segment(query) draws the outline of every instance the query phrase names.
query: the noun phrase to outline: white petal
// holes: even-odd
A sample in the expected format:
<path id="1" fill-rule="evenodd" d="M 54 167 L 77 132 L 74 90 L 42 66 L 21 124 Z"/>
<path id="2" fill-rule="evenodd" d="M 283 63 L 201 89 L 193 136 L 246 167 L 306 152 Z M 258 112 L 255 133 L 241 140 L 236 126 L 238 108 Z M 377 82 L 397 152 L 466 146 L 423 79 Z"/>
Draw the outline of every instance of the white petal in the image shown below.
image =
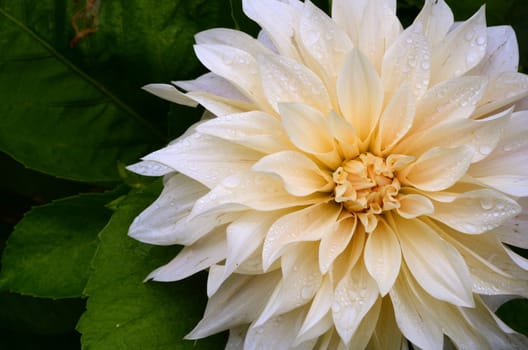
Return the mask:
<path id="1" fill-rule="evenodd" d="M 331 107 L 329 96 L 325 86 L 318 76 L 306 67 L 297 61 L 282 56 L 272 55 L 259 55 L 258 58 L 262 87 L 269 103 L 276 111 L 279 111 L 278 104 L 292 102 L 302 103 L 317 109 L 326 115 Z"/>
<path id="2" fill-rule="evenodd" d="M 129 171 L 145 176 L 163 176 L 175 170 L 162 164 L 158 162 L 152 161 L 141 161 L 134 164 L 130 165 L 126 167 Z"/>
<path id="3" fill-rule="evenodd" d="M 299 32 L 301 48 L 303 49 L 303 58 L 308 61 L 309 66 L 322 77 L 330 91 L 330 96 L 335 96 L 335 89 L 337 76 L 343 63 L 345 56 L 353 47 L 346 33 L 339 28 L 335 22 L 309 1 L 305 1 L 302 14 L 299 25 Z M 333 101 L 336 106 L 336 101 Z"/>
<path id="4" fill-rule="evenodd" d="M 418 299 L 408 284 L 404 275 L 397 279 L 390 294 L 396 320 L 399 328 L 405 337 L 420 348 L 424 349 L 441 350 L 443 341 L 443 333 L 439 326 L 423 308 Z"/>
<path id="5" fill-rule="evenodd" d="M 482 189 L 460 194 L 451 202 L 445 203 L 435 202 L 435 212 L 430 216 L 459 231 L 470 234 L 478 234 L 495 228 L 520 213 L 521 209 L 516 202 L 505 195 L 495 191 L 486 189 Z"/>
<path id="6" fill-rule="evenodd" d="M 226 267 L 225 274 L 230 275 L 240 265 L 262 246 L 265 236 L 273 222 L 283 213 L 279 212 L 267 212 L 249 211 L 233 222 L 227 228 L 227 242 Z"/>
<path id="7" fill-rule="evenodd" d="M 462 257 L 454 247 L 439 237 L 437 232 L 431 227 L 420 220 L 416 219 L 408 220 L 395 217 L 397 233 L 405 261 L 410 271 L 421 287 L 434 297 L 460 306 L 473 306 L 473 301 L 470 272 Z"/>
<path id="8" fill-rule="evenodd" d="M 296 197 L 286 192 L 280 179 L 269 175 L 248 171 L 250 172 L 241 172 L 226 178 L 206 195 L 198 199 L 191 213 L 191 217 L 197 216 L 207 212 L 213 212 L 227 208 L 234 210 L 243 210 L 246 208 L 250 208 L 258 210 L 267 211 L 313 204 L 327 201 L 328 194 L 316 194 L 305 197 Z"/>
<path id="9" fill-rule="evenodd" d="M 411 91 L 408 87 L 408 85 L 403 85 L 394 95 L 385 109 L 380 119 L 376 138 L 374 142 L 374 151 L 378 154 L 382 154 L 386 155 L 406 134 L 412 126 L 415 113 L 415 101 Z"/>
<path id="10" fill-rule="evenodd" d="M 225 45 L 234 47 L 247 52 L 255 57 L 259 54 L 271 54 L 272 52 L 258 41 L 256 39 L 245 33 L 237 30 L 225 28 L 215 28 L 200 32 L 194 36 L 197 44 L 210 44 Z"/>
<path id="11" fill-rule="evenodd" d="M 236 328 L 231 328 L 229 331 L 229 337 L 226 345 L 225 350 L 238 350 L 242 349 L 248 328 L 248 326 L 243 325 L 245 326 L 234 327 Z"/>
<path id="12" fill-rule="evenodd" d="M 290 193 L 296 196 L 303 196 L 311 194 L 318 191 L 328 191 L 332 189 L 333 185 L 332 179 L 330 175 L 324 172 L 310 159 L 302 153 L 293 151 L 285 151 L 277 153 L 271 154 L 258 161 L 252 168 L 252 170 L 277 175 L 284 183 L 285 189 Z"/>
<path id="13" fill-rule="evenodd" d="M 318 268 L 315 245 L 309 245 L 299 246 L 283 255 L 281 259 L 283 277 L 271 296 L 266 306 L 258 318 L 252 326 L 259 326 L 265 323 L 272 317 L 286 313 L 310 302 L 320 287 L 322 280 L 322 276 Z"/>
<path id="14" fill-rule="evenodd" d="M 332 313 L 336 329 L 345 345 L 349 343 L 357 330 L 361 322 L 367 313 L 379 298 L 379 292 L 375 281 L 371 278 L 362 262 L 359 262 L 350 273 L 345 275 L 343 279 L 339 281 L 335 290 L 334 301 L 332 307 Z"/>
<path id="15" fill-rule="evenodd" d="M 191 332 L 186 337 L 186 339 L 197 339 L 205 337 L 236 326 L 246 324 L 252 322 L 264 306 L 280 277 L 280 273 L 276 272 L 272 272 L 264 275 L 254 276 L 234 275 L 226 281 L 220 289 L 209 300 L 203 318 Z"/>
<path id="16" fill-rule="evenodd" d="M 267 269 L 283 252 L 287 245 L 295 242 L 320 240 L 326 234 L 334 229 L 339 211 L 339 207 L 332 204 L 322 203 L 305 208 L 282 217 L 275 222 L 270 229 L 265 239 L 262 255 L 264 269 Z"/>
<path id="17" fill-rule="evenodd" d="M 356 229 L 357 220 L 356 215 L 339 220 L 337 225 L 324 236 L 322 237 L 319 248 L 319 264 L 321 272 L 324 273 L 328 272 L 334 261 L 348 246 Z"/>
<path id="18" fill-rule="evenodd" d="M 204 107 L 208 111 L 214 115 L 218 116 L 222 116 L 237 113 L 241 113 L 256 109 L 257 108 L 254 104 L 247 102 L 236 100 L 229 99 L 222 97 L 206 92 L 196 91 L 187 93 L 187 96 L 195 101 Z"/>
<path id="19" fill-rule="evenodd" d="M 214 230 L 206 236 L 202 238 L 192 245 L 184 247 L 175 258 L 165 265 L 153 271 L 146 279 L 152 279 L 156 281 L 175 281 L 183 279 L 209 267 L 225 258 L 226 242 L 225 235 L 225 227 L 221 227 Z"/>
<path id="20" fill-rule="evenodd" d="M 359 50 L 353 49 L 346 59 L 343 68 L 339 74 L 337 82 L 337 89 L 338 99 L 341 111 L 345 118 L 354 128 L 357 132 L 360 138 L 365 141 L 376 124 L 381 111 L 383 99 L 383 88 L 382 83 L 377 73 L 370 63 L 367 57 L 362 54 Z"/>
<path id="21" fill-rule="evenodd" d="M 312 333 L 314 328 L 320 323 L 326 321 L 325 319 L 329 316 L 329 312 L 331 307 L 333 296 L 333 287 L 329 277 L 324 277 L 318 290 L 315 295 L 312 303 L 297 337 L 297 339 L 309 339 L 306 334 Z"/>
<path id="22" fill-rule="evenodd" d="M 482 182 L 488 186 L 505 193 L 514 196 L 528 196 L 528 176 L 512 175 L 499 175 L 497 176 L 481 177 L 477 177 L 478 181 Z M 506 168 L 513 173 L 518 173 L 516 169 L 526 169 L 526 165 L 517 163 L 517 166 L 513 168 Z"/>
<path id="23" fill-rule="evenodd" d="M 483 58 L 486 52 L 487 35 L 486 28 L 485 9 L 483 5 L 479 11 L 468 20 L 460 25 L 448 34 L 444 40 L 437 46 L 433 49 L 432 56 L 431 82 L 435 84 L 439 82 L 457 77 L 462 75 L 477 65 Z"/>
<path id="24" fill-rule="evenodd" d="M 234 85 L 246 96 L 251 100 L 256 101 L 260 103 L 264 103 L 263 95 L 260 84 L 257 78 L 258 66 L 255 58 L 245 51 L 226 45 L 200 44 L 194 46 L 195 53 L 201 63 L 214 73 L 226 79 Z M 267 106 L 261 106 L 266 109 Z"/>
<path id="25" fill-rule="evenodd" d="M 466 172 L 470 165 L 474 153 L 472 148 L 468 146 L 461 146 L 452 148 L 443 148 L 439 147 L 430 149 L 422 155 L 412 164 L 407 167 L 398 174 L 398 179 L 405 185 L 409 184 L 419 189 L 429 191 L 438 191 L 446 189 L 450 187 L 458 181 Z"/>
<path id="26" fill-rule="evenodd" d="M 486 53 L 480 64 L 470 71 L 469 74 L 476 75 L 482 75 L 491 76 L 503 72 L 515 72 L 518 70 L 519 58 L 519 52 L 515 32 L 511 26 L 496 26 L 487 28 L 487 44 Z"/>
<path id="27" fill-rule="evenodd" d="M 479 102 L 483 95 L 487 86 L 487 79 L 482 77 L 470 76 L 463 76 L 458 78 L 448 80 L 434 86 L 426 92 L 418 102 L 417 107 L 415 121 L 413 127 L 414 132 L 430 128 L 432 126 L 451 120 L 465 119 L 471 116 L 477 103 Z"/>
<path id="28" fill-rule="evenodd" d="M 395 42 L 402 30 L 402 26 L 399 21 L 392 6 L 387 6 L 387 1 L 382 1 L 376 0 L 374 1 L 368 1 L 365 6 L 365 10 L 361 15 L 360 34 L 358 40 L 357 48 L 368 57 L 369 61 L 376 70 L 380 72 L 383 58 L 387 50 L 393 42 Z"/>
<path id="29" fill-rule="evenodd" d="M 381 296 L 385 296 L 392 287 L 399 273 L 401 264 L 401 248 L 395 233 L 385 221 L 380 220 L 375 230 L 369 234 L 365 247 L 364 256 L 364 260 L 366 268 L 377 284 Z"/>
<path id="30" fill-rule="evenodd" d="M 150 154 L 143 158 L 144 160 L 155 161 L 170 167 L 200 182 L 210 188 L 215 186 L 226 177 L 232 174 L 249 169 L 262 155 L 258 152 L 230 142 L 214 137 L 197 133 L 193 133 L 162 149 Z"/>
<path id="31" fill-rule="evenodd" d="M 143 89 L 159 97 L 168 101 L 173 102 L 178 104 L 192 107 L 196 107 L 197 103 L 175 88 L 174 86 L 166 84 L 149 84 L 144 86 L 143 85 Z"/>
<path id="32" fill-rule="evenodd" d="M 197 129 L 200 133 L 214 136 L 237 143 L 264 153 L 271 153 L 286 149 L 291 147 L 285 133 L 279 120 L 273 116 L 263 112 L 257 111 L 245 112 L 247 113 L 233 114 L 216 118 L 201 124 Z"/>
<path id="33" fill-rule="evenodd" d="M 184 81 L 177 81 L 171 82 L 176 86 L 187 91 L 200 91 L 210 93 L 227 99 L 248 102 L 250 101 L 234 86 L 229 81 L 214 73 L 207 73 L 194 80 Z"/>
<path id="34" fill-rule="evenodd" d="M 424 34 L 416 27 L 410 27 L 400 35 L 396 41 L 387 51 L 384 57 L 381 72 L 381 76 L 386 94 L 390 97 L 405 83 L 409 85 L 415 97 L 420 98 L 428 88 L 430 75 L 430 53 L 429 44 Z"/>
<path id="35" fill-rule="evenodd" d="M 442 41 L 454 22 L 453 14 L 451 10 L 444 0 L 426 0 L 422 9 L 414 21 L 412 26 L 419 28 L 424 32 L 431 46 L 436 46 L 441 41 Z"/>
<path id="36" fill-rule="evenodd" d="M 355 333 L 350 341 L 350 347 L 354 349 L 365 349 L 371 339 L 379 317 L 382 303 L 381 298 L 378 298 L 364 317 L 361 322 Z"/>
<path id="37" fill-rule="evenodd" d="M 345 30 L 353 42 L 353 46 L 357 46 L 359 42 L 361 18 L 366 8 L 367 0 L 358 0 L 354 1 L 344 0 L 334 0 L 331 2 L 332 8 L 332 19 L 344 30 Z"/>
<path id="38" fill-rule="evenodd" d="M 243 10 L 246 15 L 260 25 L 261 28 L 266 31 L 275 46 L 281 54 L 297 59 L 299 58 L 298 52 L 292 42 L 294 33 L 295 13 L 291 6 L 284 2 L 275 0 L 243 0 Z"/>
<path id="39" fill-rule="evenodd" d="M 489 81 L 488 87 L 486 92 L 478 105 L 473 117 L 476 118 L 490 113 L 496 111 L 517 101 L 528 95 L 528 76 L 524 74 L 515 72 L 504 72 L 499 74 Z"/>
<path id="40" fill-rule="evenodd" d="M 397 198 L 400 204 L 400 207 L 396 209 L 399 215 L 407 219 L 412 219 L 424 215 L 431 215 L 434 211 L 434 206 L 432 202 L 426 197 L 422 195 L 414 194 L 410 194 L 406 195 L 401 195 Z"/>
<path id="41" fill-rule="evenodd" d="M 521 213 L 515 217 L 507 221 L 503 225 L 493 230 L 499 237 L 502 242 L 506 243 L 526 249 L 528 249 L 528 235 L 524 234 L 528 231 L 528 198 L 523 198 L 517 201 L 521 205 L 523 209 Z"/>

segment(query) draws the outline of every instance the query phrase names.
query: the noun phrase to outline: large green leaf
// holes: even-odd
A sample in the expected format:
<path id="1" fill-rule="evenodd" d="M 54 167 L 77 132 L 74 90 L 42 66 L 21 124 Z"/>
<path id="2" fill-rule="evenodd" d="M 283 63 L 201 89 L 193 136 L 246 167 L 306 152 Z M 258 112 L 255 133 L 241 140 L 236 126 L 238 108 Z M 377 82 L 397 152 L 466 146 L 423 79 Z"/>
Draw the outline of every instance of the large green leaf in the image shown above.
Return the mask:
<path id="1" fill-rule="evenodd" d="M 7 243 L 2 260 L 2 269 L 0 273 L 0 286 L 5 289 L 22 294 L 41 297 L 62 298 L 68 298 L 81 296 L 89 274 L 90 263 L 97 246 L 97 235 L 107 222 L 111 215 L 111 211 L 104 206 L 117 196 L 115 192 L 110 192 L 105 194 L 89 194 L 56 201 L 50 204 L 33 208 L 15 228 Z"/>
<path id="2" fill-rule="evenodd" d="M 174 247 L 155 247 L 137 242 L 127 236 L 127 229 L 133 219 L 142 209 L 153 201 L 159 191 L 159 184 L 144 191 L 131 194 L 121 202 L 106 228 L 100 233 L 100 244 L 93 261 L 93 270 L 85 291 L 88 296 L 87 311 L 81 319 L 78 328 L 82 334 L 83 348 L 87 350 L 182 349 L 222 349 L 225 341 L 221 336 L 195 342 L 182 340 L 184 336 L 200 318 L 205 302 L 205 282 L 201 274 L 176 283 L 168 283 L 142 282 L 149 272 L 170 260 L 179 250 Z"/>

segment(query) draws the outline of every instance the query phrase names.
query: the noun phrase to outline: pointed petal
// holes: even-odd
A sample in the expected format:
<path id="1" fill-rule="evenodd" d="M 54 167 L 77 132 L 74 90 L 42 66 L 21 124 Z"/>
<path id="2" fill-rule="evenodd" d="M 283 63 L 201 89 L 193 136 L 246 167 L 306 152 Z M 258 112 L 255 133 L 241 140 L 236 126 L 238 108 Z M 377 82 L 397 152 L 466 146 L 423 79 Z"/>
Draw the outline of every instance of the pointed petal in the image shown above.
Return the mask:
<path id="1" fill-rule="evenodd" d="M 226 242 L 225 235 L 225 227 L 221 227 L 214 230 L 206 236 L 202 238 L 192 245 L 188 246 L 181 250 L 177 256 L 167 264 L 153 271 L 146 279 L 158 281 L 175 281 L 183 279 L 209 267 L 226 258 L 225 257 Z"/>
<path id="2" fill-rule="evenodd" d="M 521 209 L 518 204 L 507 196 L 493 190 L 485 189 L 467 192 L 460 194 L 453 201 L 445 203 L 435 202 L 435 212 L 430 216 L 457 230 L 469 234 L 479 234 L 498 227 L 509 219 L 520 213 Z"/>
<path id="3" fill-rule="evenodd" d="M 247 102 L 249 101 L 235 86 L 225 79 L 218 75 L 210 72 L 203 75 L 194 80 L 184 81 L 177 81 L 171 82 L 176 86 L 187 91 L 200 91 L 210 93 L 214 95 L 228 99 Z"/>
<path id="4" fill-rule="evenodd" d="M 350 123 L 332 110 L 328 118 L 328 123 L 331 133 L 336 141 L 338 142 L 339 147 L 345 159 L 353 159 L 360 155 L 359 154 L 360 141 L 357 136 L 357 133 Z"/>
<path id="5" fill-rule="evenodd" d="M 400 204 L 400 207 L 396 209 L 399 215 L 406 219 L 412 219 L 424 215 L 431 215 L 434 211 L 434 206 L 432 202 L 426 197 L 422 195 L 414 194 L 410 194 L 406 195 L 402 195 L 397 198 Z"/>
<path id="6" fill-rule="evenodd" d="M 332 204 L 323 203 L 308 207 L 284 216 L 279 219 L 273 224 L 268 233 L 265 240 L 262 254 L 263 260 L 263 265 L 265 270 L 281 255 L 286 247 L 293 242 L 312 241 L 320 240 L 325 235 L 334 229 L 339 211 L 339 207 Z"/>
<path id="7" fill-rule="evenodd" d="M 273 116 L 259 111 L 245 112 L 247 113 L 231 114 L 226 116 L 215 118 L 199 125 L 197 129 L 200 133 L 213 136 L 237 143 L 264 153 L 271 153 L 280 151 L 291 147 L 286 135 L 279 120 Z"/>
<path id="8" fill-rule="evenodd" d="M 462 257 L 454 247 L 439 237 L 437 232 L 431 227 L 419 219 L 408 220 L 395 217 L 397 232 L 404 259 L 412 274 L 422 288 L 434 297 L 456 305 L 467 306 L 473 306 L 473 297 L 471 287 L 471 279 L 469 270 Z"/>
<path id="9" fill-rule="evenodd" d="M 330 98 L 325 86 L 318 76 L 305 66 L 294 60 L 282 56 L 274 55 L 258 55 L 258 61 L 261 79 L 262 87 L 269 103 L 276 111 L 279 111 L 278 104 L 283 103 L 295 102 L 304 104 L 314 108 L 325 114 L 331 109 Z"/>
<path id="10" fill-rule="evenodd" d="M 402 139 L 411 128 L 413 122 L 415 111 L 415 101 L 411 91 L 408 87 L 408 85 L 403 85 L 394 95 L 385 109 L 380 119 L 376 138 L 374 144 L 374 149 L 377 154 L 386 154 L 391 151 L 394 146 Z"/>
<path id="11" fill-rule="evenodd" d="M 474 75 L 480 75 L 493 76 L 502 72 L 515 72 L 518 70 L 519 58 L 519 52 L 516 35 L 512 27 L 510 26 L 495 26 L 487 28 L 487 44 L 486 53 L 482 61 L 473 69 L 468 73 Z"/>
<path id="12" fill-rule="evenodd" d="M 175 170 L 155 161 L 141 161 L 134 164 L 127 166 L 127 170 L 131 171 L 138 174 L 145 176 L 153 176 L 157 177 L 166 175 Z"/>
<path id="13" fill-rule="evenodd" d="M 425 34 L 431 46 L 432 47 L 437 46 L 440 41 L 442 41 L 454 23 L 454 18 L 451 10 L 444 0 L 426 0 L 422 9 L 412 24 L 413 27 L 420 28 Z"/>
<path id="14" fill-rule="evenodd" d="M 332 189 L 333 183 L 330 175 L 323 171 L 310 159 L 302 153 L 293 151 L 283 151 L 266 156 L 257 162 L 252 168 L 252 170 L 277 175 L 283 182 L 286 190 L 290 193 L 296 196 L 305 196 L 320 191 L 328 191 Z"/>
<path id="15" fill-rule="evenodd" d="M 381 296 L 385 296 L 392 287 L 399 273 L 401 264 L 401 249 L 397 238 L 394 232 L 384 220 L 380 220 L 376 228 L 369 236 L 365 246 L 364 257 L 365 266 L 369 273 L 376 282 Z"/>
<path id="16" fill-rule="evenodd" d="M 310 332 L 314 328 L 323 320 L 328 316 L 332 304 L 333 294 L 333 287 L 329 277 L 323 277 L 320 287 L 315 295 L 312 303 L 297 337 L 299 339 L 310 339 L 305 336 L 305 334 Z"/>
<path id="17" fill-rule="evenodd" d="M 345 118 L 356 130 L 360 138 L 365 141 L 376 124 L 381 111 L 383 100 L 383 90 L 382 83 L 377 73 L 370 63 L 367 57 L 362 54 L 359 50 L 353 49 L 346 59 L 337 81 L 337 89 L 338 99 L 341 111 Z"/>
<path id="18" fill-rule="evenodd" d="M 365 349 L 371 339 L 379 317 L 382 303 L 382 299 L 378 298 L 364 317 L 361 322 L 355 333 L 350 341 L 351 348 L 358 349 Z"/>
<path id="19" fill-rule="evenodd" d="M 508 220 L 502 225 L 493 230 L 499 237 L 502 242 L 526 249 L 528 249 L 528 235 L 524 234 L 528 231 L 528 198 L 522 198 L 517 201 L 522 207 L 523 209 L 521 213 L 515 217 Z"/>
<path id="20" fill-rule="evenodd" d="M 435 84 L 439 82 L 457 77 L 462 75 L 477 65 L 483 58 L 486 52 L 487 37 L 485 13 L 485 7 L 483 6 L 469 19 L 450 32 L 440 44 L 433 49 L 432 56 L 431 83 Z"/>
<path id="21" fill-rule="evenodd" d="M 142 87 L 146 91 L 168 101 L 178 104 L 192 107 L 196 107 L 197 103 L 175 88 L 174 86 L 166 84 L 149 84 Z"/>
<path id="22" fill-rule="evenodd" d="M 353 42 L 353 46 L 357 46 L 359 42 L 361 18 L 366 8 L 367 0 L 358 0 L 354 1 L 344 0 L 334 0 L 331 2 L 332 8 L 332 18 L 348 35 Z"/>
<path id="23" fill-rule="evenodd" d="M 187 137 L 180 139 L 176 142 L 143 158 L 145 160 L 158 162 L 170 167 L 202 183 L 207 187 L 211 188 L 215 186 L 226 177 L 232 174 L 249 169 L 262 155 L 258 152 L 230 142 L 214 137 L 197 133 L 193 133 Z"/>
<path id="24" fill-rule="evenodd" d="M 528 75 L 511 71 L 501 73 L 490 80 L 486 91 L 479 103 L 476 110 L 473 115 L 474 119 L 498 110 L 520 100 L 528 95 Z"/>
<path id="25" fill-rule="evenodd" d="M 212 94 L 207 92 L 197 91 L 193 91 L 188 93 L 187 92 L 187 96 L 201 105 L 209 112 L 216 116 L 223 116 L 236 113 L 241 113 L 256 109 L 257 107 L 253 103 L 236 100 L 229 99 Z"/>
<path id="26" fill-rule="evenodd" d="M 383 62 L 381 72 L 381 76 L 386 94 L 390 97 L 405 83 L 409 85 L 416 98 L 420 98 L 425 92 L 429 86 L 430 70 L 430 50 L 428 41 L 422 31 L 416 27 L 408 27 L 397 39 L 395 43 L 391 45 L 383 58 Z"/>
<path id="27" fill-rule="evenodd" d="M 259 54 L 271 54 L 272 52 L 266 47 L 259 42 L 259 41 L 247 34 L 238 30 L 223 28 L 213 28 L 200 32 L 195 35 L 195 40 L 197 44 L 202 44 L 225 45 L 234 47 L 247 52 L 255 57 Z"/>
<path id="28" fill-rule="evenodd" d="M 414 163 L 407 167 L 398 174 L 398 178 L 404 185 L 411 185 L 419 189 L 429 191 L 440 191 L 449 188 L 459 180 L 466 172 L 470 165 L 474 153 L 472 148 L 467 146 L 460 146 L 452 148 L 443 148 L 439 147 L 430 149 L 418 158 Z"/>
<path id="29" fill-rule="evenodd" d="M 374 304 L 379 298 L 379 293 L 376 283 L 370 276 L 365 268 L 364 264 L 360 261 L 349 274 L 346 274 L 344 278 L 338 283 L 335 290 L 334 301 L 332 307 L 332 313 L 336 329 L 345 344 L 349 344 L 364 317 Z"/>
<path id="30" fill-rule="evenodd" d="M 228 279 L 218 291 L 209 300 L 203 318 L 197 325 L 185 338 L 188 339 L 197 339 L 202 338 L 236 326 L 246 324 L 253 321 L 264 306 L 267 300 L 280 278 L 280 273 L 276 272 L 266 274 L 257 276 L 235 275 Z"/>
<path id="31" fill-rule="evenodd" d="M 357 220 L 356 215 L 339 220 L 338 224 L 324 236 L 322 237 L 319 248 L 319 261 L 320 271 L 323 273 L 327 273 L 336 258 L 348 247 L 356 228 Z"/>

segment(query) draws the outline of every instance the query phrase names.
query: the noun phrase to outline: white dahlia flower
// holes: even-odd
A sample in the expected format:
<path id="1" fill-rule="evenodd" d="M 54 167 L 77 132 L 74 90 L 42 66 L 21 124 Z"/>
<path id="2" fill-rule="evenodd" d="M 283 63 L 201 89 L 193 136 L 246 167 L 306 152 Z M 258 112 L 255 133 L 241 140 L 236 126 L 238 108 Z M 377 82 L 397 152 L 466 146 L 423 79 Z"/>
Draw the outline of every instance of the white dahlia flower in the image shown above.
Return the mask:
<path id="1" fill-rule="evenodd" d="M 197 34 L 195 52 L 200 61 L 211 71 L 195 80 L 145 86 L 146 90 L 175 103 L 205 106 L 207 116 L 175 141 L 129 168 L 133 171 L 148 176 L 164 176 L 164 189 L 159 198 L 134 221 L 129 232 L 135 239 L 153 244 L 186 246 L 172 261 L 152 272 L 149 278 L 158 281 L 175 281 L 208 269 L 208 302 L 204 317 L 186 338 L 196 339 L 229 329 L 228 349 L 407 349 L 407 340 L 422 350 L 454 345 L 458 349 L 498 349 L 527 348 L 527 339 L 511 330 L 492 313 L 494 307 L 512 296 L 528 297 L 528 261 L 512 251 L 508 245 L 528 248 L 527 212 L 520 209 L 528 195 L 528 111 L 516 110 L 515 103 L 528 95 L 528 76 L 517 73 L 518 50 L 514 31 L 508 26 L 486 27 L 484 7 L 464 23 L 454 23 L 452 12 L 443 0 L 428 0 L 413 24 L 404 30 L 395 14 L 396 0 L 333 0 L 331 18 L 307 0 L 244 0 L 243 11 L 263 28 L 257 39 L 232 29 L 212 29 Z"/>

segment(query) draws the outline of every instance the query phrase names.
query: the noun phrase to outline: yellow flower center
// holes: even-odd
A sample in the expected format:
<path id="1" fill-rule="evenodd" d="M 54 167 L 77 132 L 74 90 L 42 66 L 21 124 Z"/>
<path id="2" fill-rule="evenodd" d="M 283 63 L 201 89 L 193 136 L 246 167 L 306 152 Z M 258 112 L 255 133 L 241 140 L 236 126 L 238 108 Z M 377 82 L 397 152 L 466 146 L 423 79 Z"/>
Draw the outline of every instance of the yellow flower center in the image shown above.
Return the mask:
<path id="1" fill-rule="evenodd" d="M 356 158 L 345 162 L 333 172 L 333 180 L 335 184 L 334 193 L 334 198 L 335 202 L 339 203 L 350 212 L 356 214 L 363 224 L 367 232 L 371 232 L 377 225 L 377 220 L 375 216 L 383 212 L 398 208 L 400 205 L 397 197 L 401 186 L 399 181 L 395 176 L 395 171 L 399 168 L 397 165 L 398 161 L 397 157 L 390 156 L 386 159 L 379 157 L 367 152 L 360 155 Z"/>

